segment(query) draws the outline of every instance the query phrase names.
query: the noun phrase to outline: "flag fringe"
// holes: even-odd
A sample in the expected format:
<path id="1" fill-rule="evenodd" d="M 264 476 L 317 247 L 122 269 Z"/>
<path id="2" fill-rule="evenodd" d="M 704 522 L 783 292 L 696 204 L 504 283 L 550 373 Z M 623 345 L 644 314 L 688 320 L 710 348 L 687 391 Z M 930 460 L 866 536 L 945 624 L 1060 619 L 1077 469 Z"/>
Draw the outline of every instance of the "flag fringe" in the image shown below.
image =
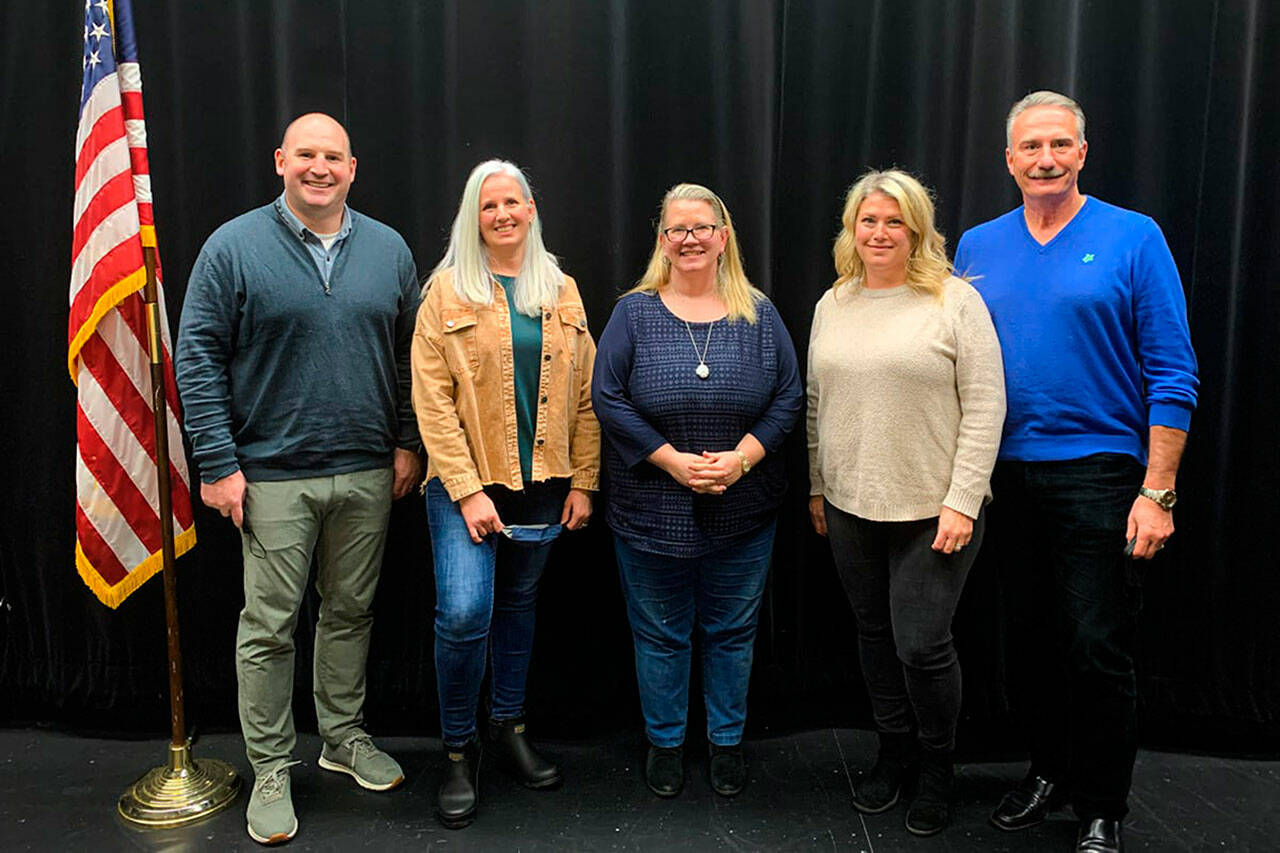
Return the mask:
<path id="1" fill-rule="evenodd" d="M 135 567 L 125 578 L 115 585 L 108 584 L 93 566 L 77 540 L 75 548 L 75 558 L 78 574 L 99 600 L 108 607 L 115 609 L 133 592 L 163 568 L 163 551 L 154 552 Z M 181 556 L 196 544 L 196 531 L 194 525 L 174 538 L 175 558 Z"/>
<path id="2" fill-rule="evenodd" d="M 79 353 L 88 339 L 96 330 L 96 326 L 107 313 L 117 307 L 127 296 L 143 288 L 146 283 L 146 270 L 144 266 L 125 277 L 110 288 L 98 299 L 88 318 L 79 328 L 69 344 L 68 357 L 68 368 L 72 382 L 78 386 L 78 375 L 77 360 Z"/>

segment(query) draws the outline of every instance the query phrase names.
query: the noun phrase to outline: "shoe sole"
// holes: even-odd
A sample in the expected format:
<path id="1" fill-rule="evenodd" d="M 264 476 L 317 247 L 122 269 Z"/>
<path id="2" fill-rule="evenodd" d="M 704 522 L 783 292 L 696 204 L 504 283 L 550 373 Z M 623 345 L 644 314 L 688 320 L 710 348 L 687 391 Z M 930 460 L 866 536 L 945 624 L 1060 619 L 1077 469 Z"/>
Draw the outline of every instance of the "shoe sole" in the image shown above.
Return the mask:
<path id="1" fill-rule="evenodd" d="M 475 821 L 476 811 L 474 808 L 464 815 L 454 817 L 450 817 L 436 811 L 435 815 L 437 819 L 446 829 L 455 830 L 461 829 L 466 827 Z"/>
<path id="2" fill-rule="evenodd" d="M 946 826 L 942 826 L 928 830 L 921 830 L 914 827 L 908 823 L 904 822 L 904 826 L 909 832 L 918 837 L 929 837 L 940 833 Z"/>
<path id="3" fill-rule="evenodd" d="M 856 798 L 852 800 L 852 804 L 856 810 L 863 814 L 874 815 L 881 814 L 890 810 L 897 806 L 901 798 L 901 790 L 894 795 L 893 799 L 883 806 L 875 807 L 867 806 L 859 802 Z"/>
<path id="4" fill-rule="evenodd" d="M 533 782 L 523 779 L 517 774 L 511 772 L 511 775 L 526 788 L 532 790 L 544 790 L 554 788 L 562 784 L 564 778 L 559 775 L 555 777 L 545 780 Z"/>
<path id="5" fill-rule="evenodd" d="M 1017 832 L 1038 825 L 1046 820 L 1047 814 L 1032 821 L 1026 822 L 1020 822 L 1015 825 L 1012 825 L 998 821 L 993 816 L 988 818 L 988 824 L 1004 832 Z"/>
<path id="6" fill-rule="evenodd" d="M 646 785 L 653 794 L 664 799 L 670 799 L 678 796 L 682 793 L 684 786 L 683 781 L 679 787 L 673 790 L 662 790 L 655 787 L 645 778 Z"/>
<path id="7" fill-rule="evenodd" d="M 292 828 L 286 833 L 276 833 L 266 838 L 255 833 L 251 825 L 246 824 L 247 833 L 253 840 L 261 844 L 270 846 L 284 843 L 290 840 L 296 835 L 298 828 L 298 822 L 295 816 Z"/>
<path id="8" fill-rule="evenodd" d="M 320 767 L 327 770 L 345 774 L 351 777 L 363 788 L 374 791 L 386 791 L 394 788 L 403 782 L 404 777 L 400 776 L 388 783 L 378 784 L 371 782 L 358 774 L 350 767 L 330 760 L 321 755 L 318 761 Z"/>

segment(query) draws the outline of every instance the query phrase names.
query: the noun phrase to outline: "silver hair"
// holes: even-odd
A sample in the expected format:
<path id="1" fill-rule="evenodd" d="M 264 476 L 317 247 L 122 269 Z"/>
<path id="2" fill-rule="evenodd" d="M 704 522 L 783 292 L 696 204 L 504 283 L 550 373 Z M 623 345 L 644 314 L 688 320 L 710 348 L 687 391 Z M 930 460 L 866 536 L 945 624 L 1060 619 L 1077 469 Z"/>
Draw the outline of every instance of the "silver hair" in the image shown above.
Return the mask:
<path id="1" fill-rule="evenodd" d="M 478 305 L 488 304 L 493 298 L 493 276 L 479 228 L 479 199 L 482 185 L 487 178 L 497 174 L 506 174 L 517 181 L 526 200 L 533 198 L 527 177 L 514 163 L 493 158 L 474 167 L 465 183 L 446 252 L 428 278 L 428 282 L 445 269 L 453 268 L 453 287 L 460 298 Z M 516 277 L 513 301 L 518 312 L 534 318 L 541 313 L 543 306 L 557 302 L 564 283 L 564 275 L 555 257 L 546 250 L 542 237 L 540 216 L 535 215 L 531 220 L 526 238 L 522 266 Z"/>
<path id="2" fill-rule="evenodd" d="M 1006 121 L 1006 140 L 1008 149 L 1013 147 L 1012 126 L 1017 116 L 1030 108 L 1042 106 L 1050 106 L 1063 108 L 1071 112 L 1077 121 L 1077 142 L 1082 145 L 1085 143 L 1085 116 L 1079 104 L 1069 97 L 1050 90 L 1038 90 L 1030 93 L 1014 104 L 1008 114 Z"/>

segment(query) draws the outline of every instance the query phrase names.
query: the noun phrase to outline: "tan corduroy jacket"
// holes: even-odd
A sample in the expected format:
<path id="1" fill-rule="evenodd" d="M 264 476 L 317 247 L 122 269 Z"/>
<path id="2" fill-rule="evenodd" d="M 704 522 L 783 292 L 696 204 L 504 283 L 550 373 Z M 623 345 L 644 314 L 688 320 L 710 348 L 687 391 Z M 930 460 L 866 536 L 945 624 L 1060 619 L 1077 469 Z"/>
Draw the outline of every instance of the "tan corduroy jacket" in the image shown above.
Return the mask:
<path id="1" fill-rule="evenodd" d="M 493 301 L 482 307 L 461 299 L 454 290 L 451 271 L 444 271 L 430 284 L 418 312 L 411 356 L 413 402 L 421 436 L 428 458 L 426 478 L 438 477 L 454 501 L 495 483 L 517 491 L 522 488 L 514 388 L 514 361 L 508 305 L 502 286 L 495 282 Z M 542 358 L 531 473 L 533 481 L 570 477 L 572 487 L 593 491 L 599 488 L 600 430 L 591 406 L 591 386 L 595 349 L 575 280 L 567 275 L 557 304 L 542 311 Z"/>

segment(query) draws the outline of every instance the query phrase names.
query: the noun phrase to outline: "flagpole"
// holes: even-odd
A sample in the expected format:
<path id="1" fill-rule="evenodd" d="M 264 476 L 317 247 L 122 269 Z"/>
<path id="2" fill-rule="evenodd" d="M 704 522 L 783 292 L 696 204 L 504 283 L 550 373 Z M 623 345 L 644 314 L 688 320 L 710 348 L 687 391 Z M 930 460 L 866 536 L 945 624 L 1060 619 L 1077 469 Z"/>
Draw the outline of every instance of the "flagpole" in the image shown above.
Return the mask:
<path id="1" fill-rule="evenodd" d="M 215 759 L 193 760 L 186 734 L 172 511 L 165 376 L 156 270 L 156 248 L 146 244 L 144 251 L 146 278 L 144 290 L 151 378 L 151 403 L 154 419 L 157 479 L 161 528 L 170 702 L 171 739 L 167 765 L 153 768 L 131 785 L 117 803 L 120 814 L 130 822 L 157 827 L 173 827 L 206 817 L 230 805 L 239 794 L 240 780 L 233 766 Z"/>
<path id="2" fill-rule="evenodd" d="M 163 581 L 166 619 L 172 747 L 181 747 L 186 741 L 182 663 L 176 589 L 176 577 L 171 488 L 168 461 L 170 457 L 168 440 L 166 394 L 160 333 L 159 303 L 156 284 L 156 249 L 152 246 L 144 246 L 146 277 L 144 296 L 147 312 L 148 343 L 152 389 L 151 401 L 154 420 L 157 478 L 162 539 Z"/>

